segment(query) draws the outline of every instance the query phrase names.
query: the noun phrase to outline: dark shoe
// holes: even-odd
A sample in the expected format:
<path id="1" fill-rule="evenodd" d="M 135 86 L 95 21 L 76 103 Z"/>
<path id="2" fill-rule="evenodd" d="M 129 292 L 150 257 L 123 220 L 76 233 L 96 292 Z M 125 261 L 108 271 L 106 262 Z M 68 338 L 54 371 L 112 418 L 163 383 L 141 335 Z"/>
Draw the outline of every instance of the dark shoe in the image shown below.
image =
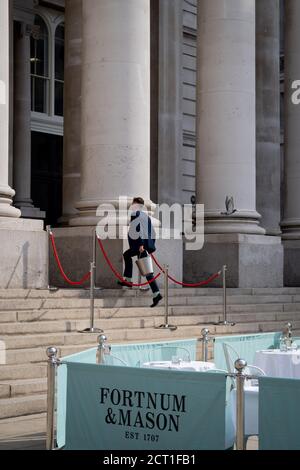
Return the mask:
<path id="1" fill-rule="evenodd" d="M 150 307 L 152 308 L 156 306 L 163 298 L 161 294 L 159 294 L 159 295 L 154 298 L 153 297 L 153 302 L 151 306 Z"/>
<path id="2" fill-rule="evenodd" d="M 118 279 L 117 284 L 123 287 L 132 288 L 132 284 L 130 283 L 126 283 L 122 281 L 119 280 Z"/>

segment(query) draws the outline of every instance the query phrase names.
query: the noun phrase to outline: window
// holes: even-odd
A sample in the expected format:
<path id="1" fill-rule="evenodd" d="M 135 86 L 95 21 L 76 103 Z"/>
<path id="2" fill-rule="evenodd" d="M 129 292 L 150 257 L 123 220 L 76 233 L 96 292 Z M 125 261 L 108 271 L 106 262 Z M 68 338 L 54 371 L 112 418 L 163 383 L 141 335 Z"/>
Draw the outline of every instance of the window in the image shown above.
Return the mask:
<path id="1" fill-rule="evenodd" d="M 64 23 L 62 23 L 57 26 L 55 34 L 55 92 L 54 90 L 55 98 L 55 106 L 54 104 L 55 115 L 59 116 L 63 116 L 63 100 L 64 78 L 64 38 L 65 32 Z"/>
<path id="2" fill-rule="evenodd" d="M 65 29 L 64 22 L 60 22 L 56 25 L 49 24 L 49 30 L 44 19 L 39 15 L 35 15 L 34 26 L 34 32 L 31 38 L 31 110 L 36 113 L 44 114 L 50 117 L 63 117 L 63 102 L 64 80 L 64 41 Z"/>
<path id="3" fill-rule="evenodd" d="M 36 112 L 43 113 L 49 113 L 49 96 L 50 88 L 49 65 L 49 35 L 47 27 L 44 21 L 40 16 L 36 15 L 35 18 L 34 25 L 38 27 L 38 33 L 31 37 L 31 54 L 30 58 L 31 64 L 31 109 Z"/>

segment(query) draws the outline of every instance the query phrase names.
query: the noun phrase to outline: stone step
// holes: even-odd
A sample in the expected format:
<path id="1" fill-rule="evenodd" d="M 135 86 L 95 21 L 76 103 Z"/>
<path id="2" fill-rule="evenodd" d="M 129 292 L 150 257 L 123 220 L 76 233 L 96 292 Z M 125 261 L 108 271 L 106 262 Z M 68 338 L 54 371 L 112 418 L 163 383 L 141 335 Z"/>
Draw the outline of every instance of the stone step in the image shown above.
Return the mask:
<path id="1" fill-rule="evenodd" d="M 42 290 L 34 289 L 30 290 L 14 289 L 0 289 L 0 299 L 59 299 L 76 298 L 89 299 L 90 296 L 89 289 L 61 289 L 54 291 Z M 145 295 L 145 292 L 137 288 L 129 289 L 126 288 L 122 289 L 95 289 L 95 298 L 111 298 L 113 297 L 122 298 L 136 297 Z M 222 288 L 190 288 L 186 289 L 178 288 L 169 288 L 169 296 L 202 295 L 200 296 L 209 295 L 222 295 Z M 245 294 L 252 295 L 252 289 L 228 289 L 228 294 L 233 295 L 237 294 L 241 295 Z M 300 288 L 299 290 L 294 294 L 300 294 Z M 162 293 L 164 290 L 162 287 Z"/>
<path id="2" fill-rule="evenodd" d="M 0 399 L 3 398 L 9 398 L 10 396 L 10 384 L 8 383 L 0 383 Z"/>
<path id="3" fill-rule="evenodd" d="M 46 348 L 49 346 L 53 346 L 57 347 L 59 357 L 63 357 L 83 350 L 92 348 L 97 346 L 96 334 L 90 343 L 85 340 L 85 334 L 84 338 L 80 338 L 81 343 L 71 342 L 69 344 L 59 345 L 55 343 L 48 343 L 46 347 L 41 347 L 18 349 L 11 349 L 6 352 L 6 362 L 7 366 L 12 365 L 33 363 L 34 364 L 46 361 Z M 179 327 L 176 331 L 172 332 L 168 330 L 141 329 L 137 329 L 109 332 L 107 334 L 109 342 L 118 342 L 139 340 L 142 341 L 152 341 L 164 339 L 194 337 L 200 336 L 201 329 L 190 326 Z"/>
<path id="4" fill-rule="evenodd" d="M 17 311 L 0 311 L 0 323 L 25 322 L 65 320 L 81 320 L 89 318 L 90 312 L 89 308 L 82 308 L 80 309 L 56 309 L 50 310 L 46 309 Z M 128 308 L 124 307 L 118 308 L 95 308 L 95 319 L 102 319 L 152 316 L 154 312 L 159 315 L 164 314 L 164 306 L 155 308 L 155 311 L 148 307 L 142 307 Z M 227 309 L 228 313 L 276 312 L 290 311 L 295 310 L 300 310 L 300 303 L 296 304 L 292 303 L 286 305 L 278 303 L 276 304 L 228 305 Z M 221 304 L 217 305 L 200 305 L 193 306 L 170 306 L 170 315 L 177 315 L 208 314 L 219 314 L 223 312 L 223 308 Z"/>
<path id="5" fill-rule="evenodd" d="M 38 299 L 18 300 L 12 299 L 0 300 L 0 311 L 6 311 L 10 310 L 14 311 L 31 310 L 71 309 L 89 308 L 90 302 L 88 299 L 76 299 L 48 299 L 42 300 Z M 113 308 L 125 307 L 129 308 L 144 307 L 149 307 L 152 301 L 151 296 L 147 294 L 142 297 L 95 299 L 95 308 Z M 169 299 L 169 305 L 175 305 L 222 304 L 222 296 L 209 296 L 205 297 L 193 296 L 187 298 L 186 296 L 178 296 Z"/>
<path id="6" fill-rule="evenodd" d="M 7 365 L 28 364 L 40 363 L 47 360 L 46 349 L 42 347 L 39 348 L 32 348 L 12 350 L 7 351 L 7 355 L 6 362 Z M 78 344 L 80 345 L 75 345 L 61 346 L 57 347 L 59 357 L 63 357 L 83 350 L 89 349 L 96 345 L 86 344 Z"/>
<path id="7" fill-rule="evenodd" d="M 74 344 L 91 344 L 91 346 L 97 345 L 97 334 L 87 333 L 79 333 L 76 332 L 72 333 L 63 333 L 49 334 L 21 335 L 17 335 L 3 336 L 1 337 L 4 342 L 6 346 L 6 350 L 19 349 L 28 349 L 43 347 L 46 352 L 46 348 L 52 345 L 58 346 Z"/>
<path id="8" fill-rule="evenodd" d="M 1 338 L 4 338 L 8 335 L 20 335 L 46 333 L 52 334 L 58 332 L 77 332 L 89 327 L 90 321 L 88 317 L 86 320 L 70 321 L 59 320 L 57 321 L 31 322 L 2 323 L 0 327 L 0 332 Z M 155 315 L 155 316 L 143 318 L 135 318 L 135 317 L 116 319 L 104 319 L 100 320 L 96 319 L 94 323 L 96 327 L 106 330 L 121 329 L 153 328 L 157 324 L 161 323 L 164 315 Z M 188 319 L 191 324 L 195 324 L 200 320 L 201 316 L 186 316 L 178 317 L 177 315 L 176 320 L 178 324 L 188 324 Z"/>
<path id="9" fill-rule="evenodd" d="M 41 413 L 45 411 L 46 407 L 46 400 L 47 402 L 46 394 L 41 394 L 39 395 L 9 398 L 0 398 L 0 419 L 6 419 L 4 418 L 14 417 L 32 414 Z"/>
<path id="10" fill-rule="evenodd" d="M 1 365 L 0 370 L 0 381 L 4 382 L 3 381 L 20 379 L 41 378 L 46 377 L 47 366 L 46 363 L 42 363 L 38 364 L 21 364 L 12 366 L 10 365 Z"/>
<path id="11" fill-rule="evenodd" d="M 49 327 L 47 332 L 34 332 L 34 326 L 39 323 L 31 324 L 31 334 L 16 334 L 18 330 L 14 329 L 14 334 L 2 335 L 0 337 L 5 344 L 7 350 L 16 349 L 32 348 L 42 346 L 46 347 L 52 344 L 58 346 L 69 344 L 73 344 L 90 343 L 95 345 L 97 341 L 97 335 L 93 334 L 81 333 L 77 331 L 51 333 L 53 322 L 44 321 L 42 325 Z M 277 325 L 276 330 L 280 331 L 287 321 L 295 321 L 300 320 L 300 316 L 299 312 L 274 312 L 263 312 L 259 313 L 230 313 L 227 317 L 228 320 L 236 323 L 261 323 L 273 321 Z M 150 329 L 164 322 L 164 315 L 161 314 L 151 318 L 142 319 L 134 318 L 129 319 L 124 326 L 118 319 L 108 322 L 104 320 L 95 320 L 95 326 L 100 327 L 107 333 L 120 328 L 131 328 Z M 201 326 L 206 326 L 212 332 L 213 324 L 223 319 L 222 314 L 198 315 L 196 313 L 193 315 L 184 315 L 180 316 L 169 315 L 169 320 L 177 326 L 180 327 L 188 325 L 197 327 L 197 334 L 200 334 Z M 82 330 L 89 326 L 89 322 L 85 320 L 76 322 L 77 328 Z M 113 322 L 116 324 L 111 329 L 110 327 Z"/>
<path id="12" fill-rule="evenodd" d="M 0 312 L 12 311 L 16 312 L 32 310 L 37 311 L 41 311 L 57 309 L 74 309 L 89 308 L 90 302 L 87 298 L 54 298 L 50 299 L 0 299 Z M 229 295 L 227 301 L 228 305 L 274 304 L 287 304 L 300 303 L 300 295 L 275 295 Z M 151 296 L 149 293 L 133 297 L 117 297 L 101 298 L 95 299 L 95 308 L 126 308 L 148 307 L 152 302 Z M 169 301 L 169 306 L 216 305 L 222 305 L 222 295 L 181 295 L 179 296 L 170 296 Z"/>
<path id="13" fill-rule="evenodd" d="M 139 341 L 149 341 L 166 340 L 191 337 L 189 338 L 199 337 L 200 324 L 199 328 L 188 326 L 179 328 L 173 332 L 166 330 L 152 330 L 144 329 L 119 331 L 115 330 L 106 332 L 111 343 L 115 343 Z M 2 365 L 0 369 L 0 381 L 20 379 L 41 378 L 46 376 L 46 362 L 41 363 L 29 363 L 14 365 Z M 248 323 L 240 324 L 233 326 L 210 326 L 210 332 L 214 335 L 252 333 L 274 331 L 281 331 L 278 327 L 278 323 L 272 322 L 267 322 L 262 324 Z M 68 355 L 95 346 L 95 336 L 87 334 L 83 339 L 81 335 L 77 336 L 78 340 L 83 341 L 83 344 L 75 344 L 74 338 L 70 339 L 71 344 L 66 344 L 60 348 L 61 355 Z M 45 349 L 50 345 L 57 345 L 49 341 L 44 347 L 37 348 L 38 352 L 37 358 L 41 357 L 42 362 L 46 360 Z M 293 331 L 295 336 L 300 335 L 300 322 L 294 322 L 294 329 Z"/>
<path id="14" fill-rule="evenodd" d="M 0 398 L 10 398 L 14 397 L 46 393 L 47 389 L 47 378 L 34 378 L 31 379 L 8 380 L 4 382 L 0 382 Z"/>
<path id="15" fill-rule="evenodd" d="M 89 298 L 89 289 L 59 289 L 54 291 L 45 289 L 0 289 L 0 299 L 46 299 Z M 285 287 L 281 288 L 227 288 L 228 295 L 300 295 L 300 287 Z M 197 288 L 183 288 L 177 287 L 173 288 L 171 283 L 169 290 L 169 296 L 189 296 L 196 295 L 200 296 L 213 295 L 222 295 L 222 289 L 220 288 L 205 287 Z M 141 295 L 145 295 L 138 289 L 135 288 L 131 289 L 107 289 L 95 290 L 95 296 L 100 298 L 107 297 L 135 297 Z"/>
<path id="16" fill-rule="evenodd" d="M 84 320 L 67 320 L 19 322 L 0 323 L 0 336 L 3 340 L 9 339 L 9 335 L 26 335 L 31 335 L 48 333 L 52 335 L 56 333 L 68 333 L 81 331 L 89 326 L 90 321 L 88 317 Z M 152 316 L 139 317 L 103 318 L 99 319 L 99 315 L 95 315 L 95 326 L 106 330 L 121 329 L 152 328 L 162 322 L 164 316 L 163 309 L 152 311 Z M 277 321 L 291 320 L 292 319 L 297 320 L 300 316 L 297 312 L 276 312 L 269 311 L 265 312 L 241 312 L 237 313 L 233 312 L 229 312 L 227 317 L 236 323 L 268 321 L 272 320 Z M 172 315 L 172 308 L 168 318 L 173 318 L 178 326 L 203 324 L 216 322 L 222 319 L 222 313 L 210 314 L 209 315 L 199 314 L 195 308 L 192 315 L 188 308 L 186 315 Z"/>
<path id="17" fill-rule="evenodd" d="M 19 364 L 26 364 L 31 363 L 35 364 L 46 360 L 46 348 L 49 346 L 56 346 L 60 357 L 75 353 L 92 347 L 96 347 L 97 343 L 96 341 L 97 335 L 84 334 L 83 337 L 78 336 L 80 343 L 76 344 L 76 342 L 72 340 L 69 344 L 59 345 L 48 341 L 46 347 L 39 347 L 20 349 L 9 349 L 6 354 L 7 367 Z M 176 331 L 169 331 L 171 330 L 149 328 L 141 329 L 107 330 L 106 332 L 109 342 L 144 341 L 168 340 L 182 338 L 191 338 L 200 336 L 200 331 L 204 325 L 196 326 L 187 325 L 179 327 Z M 210 330 L 212 334 L 215 332 L 217 327 L 213 326 Z M 89 336 L 89 343 L 85 338 Z M 159 321 L 156 325 L 160 325 Z"/>
<path id="18" fill-rule="evenodd" d="M 79 309 L 55 309 L 51 310 L 47 309 L 16 311 L 0 311 L 0 323 L 23 322 L 27 322 L 57 320 L 80 320 L 88 318 L 91 310 L 87 307 Z M 153 313 L 158 314 L 164 314 L 164 306 L 155 308 L 155 311 L 148 307 L 139 307 L 129 308 L 125 307 L 109 308 L 95 308 L 95 318 L 100 319 L 136 317 L 140 317 L 153 316 Z M 227 309 L 228 313 L 276 312 L 291 311 L 300 311 L 300 303 L 283 304 L 279 303 L 265 304 L 246 304 L 228 305 Z M 222 313 L 223 309 L 222 305 L 198 305 L 189 306 L 170 306 L 170 315 L 217 314 Z"/>
<path id="19" fill-rule="evenodd" d="M 0 323 L 23 322 L 37 322 L 61 320 L 80 320 L 89 319 L 90 315 L 90 308 L 82 308 L 80 309 L 57 309 L 49 310 L 45 309 L 37 310 L 32 310 L 1 312 L 0 310 Z M 94 308 L 94 315 L 95 319 L 127 318 L 128 317 L 138 317 L 153 316 L 153 313 L 158 314 L 163 314 L 165 308 L 163 307 L 156 307 L 155 310 L 148 307 L 124 308 Z M 211 308 L 210 311 L 222 311 L 221 306 L 215 309 Z M 200 310 L 205 312 L 205 308 L 201 306 Z M 190 308 L 196 312 L 196 308 Z"/>

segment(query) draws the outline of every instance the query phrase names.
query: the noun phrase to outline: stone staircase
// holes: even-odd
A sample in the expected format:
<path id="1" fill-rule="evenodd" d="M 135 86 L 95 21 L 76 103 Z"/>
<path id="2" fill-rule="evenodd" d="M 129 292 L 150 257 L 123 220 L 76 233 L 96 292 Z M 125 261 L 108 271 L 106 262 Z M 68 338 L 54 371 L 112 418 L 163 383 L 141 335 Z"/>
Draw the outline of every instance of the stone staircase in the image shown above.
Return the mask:
<path id="1" fill-rule="evenodd" d="M 169 323 L 179 326 L 176 331 L 158 330 L 154 328 L 164 322 L 164 306 L 150 309 L 151 298 L 149 294 L 136 289 L 128 290 L 97 290 L 95 302 L 95 326 L 104 329 L 110 343 L 125 342 L 154 341 L 158 340 L 199 337 L 203 327 L 208 327 L 211 334 L 216 335 L 274 331 L 280 331 L 287 321 L 292 321 L 294 335 L 300 333 L 300 288 L 263 289 L 228 289 L 228 320 L 236 323 L 234 327 L 212 325 L 222 318 L 222 290 L 217 288 L 185 289 L 169 289 Z M 6 365 L 0 365 L 0 419 L 44 412 L 46 408 L 46 347 L 55 345 L 62 357 L 97 345 L 97 335 L 77 332 L 89 327 L 89 290 L 63 289 L 54 292 L 46 290 L 19 290 L 0 290 L 0 339 L 6 343 Z"/>

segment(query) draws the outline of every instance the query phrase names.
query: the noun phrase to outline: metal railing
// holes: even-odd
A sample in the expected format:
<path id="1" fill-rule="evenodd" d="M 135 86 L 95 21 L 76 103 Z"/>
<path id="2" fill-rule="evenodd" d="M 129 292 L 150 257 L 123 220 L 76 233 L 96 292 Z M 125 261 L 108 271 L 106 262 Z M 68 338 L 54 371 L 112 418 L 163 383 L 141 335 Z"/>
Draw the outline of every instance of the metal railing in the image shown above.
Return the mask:
<path id="1" fill-rule="evenodd" d="M 90 327 L 80 331 L 82 333 L 102 333 L 105 332 L 101 329 L 94 326 L 94 322 L 95 306 L 94 308 L 95 300 L 95 293 L 96 271 L 96 230 L 93 230 L 92 255 L 92 260 L 90 264 Z"/>
<path id="2" fill-rule="evenodd" d="M 236 324 L 233 322 L 228 322 L 227 317 L 227 283 L 226 274 L 228 270 L 228 269 L 227 265 L 224 265 L 222 269 L 222 284 L 223 294 L 222 292 L 223 300 L 223 319 L 218 322 L 215 323 L 215 325 L 233 326 Z"/>
<path id="3" fill-rule="evenodd" d="M 46 430 L 47 428 L 46 437 L 46 450 L 52 450 L 57 447 L 55 437 L 55 398 L 56 376 L 57 368 L 60 363 L 60 360 L 57 356 L 57 349 L 54 347 L 49 347 L 46 352 L 48 357 L 47 374 L 47 419 Z"/>
<path id="4" fill-rule="evenodd" d="M 243 372 L 246 366 L 247 366 L 247 362 L 241 359 L 236 360 L 234 365 L 237 372 L 234 376 L 236 377 L 236 392 L 237 396 L 236 401 L 236 450 L 245 450 L 245 400 L 244 387 L 245 379 L 250 377 L 246 376 Z"/>
<path id="5" fill-rule="evenodd" d="M 96 363 L 99 364 L 103 364 L 104 362 L 104 355 L 109 354 L 110 354 L 111 350 L 111 346 L 106 343 L 107 339 L 107 337 L 103 334 L 98 337 L 98 345 L 96 353 Z"/>
<path id="6" fill-rule="evenodd" d="M 214 341 L 214 337 L 209 335 L 210 331 L 206 328 L 201 329 L 201 333 L 202 337 L 197 340 L 200 342 L 202 342 L 202 360 L 203 362 L 207 362 L 208 360 L 208 348 L 209 342 L 213 342 Z"/>
<path id="7" fill-rule="evenodd" d="M 173 331 L 177 330 L 177 326 L 169 324 L 169 267 L 168 265 L 164 265 L 163 269 L 164 277 L 164 301 L 165 313 L 164 324 L 161 325 L 157 327 L 154 328 L 158 329 L 167 329 Z"/>

